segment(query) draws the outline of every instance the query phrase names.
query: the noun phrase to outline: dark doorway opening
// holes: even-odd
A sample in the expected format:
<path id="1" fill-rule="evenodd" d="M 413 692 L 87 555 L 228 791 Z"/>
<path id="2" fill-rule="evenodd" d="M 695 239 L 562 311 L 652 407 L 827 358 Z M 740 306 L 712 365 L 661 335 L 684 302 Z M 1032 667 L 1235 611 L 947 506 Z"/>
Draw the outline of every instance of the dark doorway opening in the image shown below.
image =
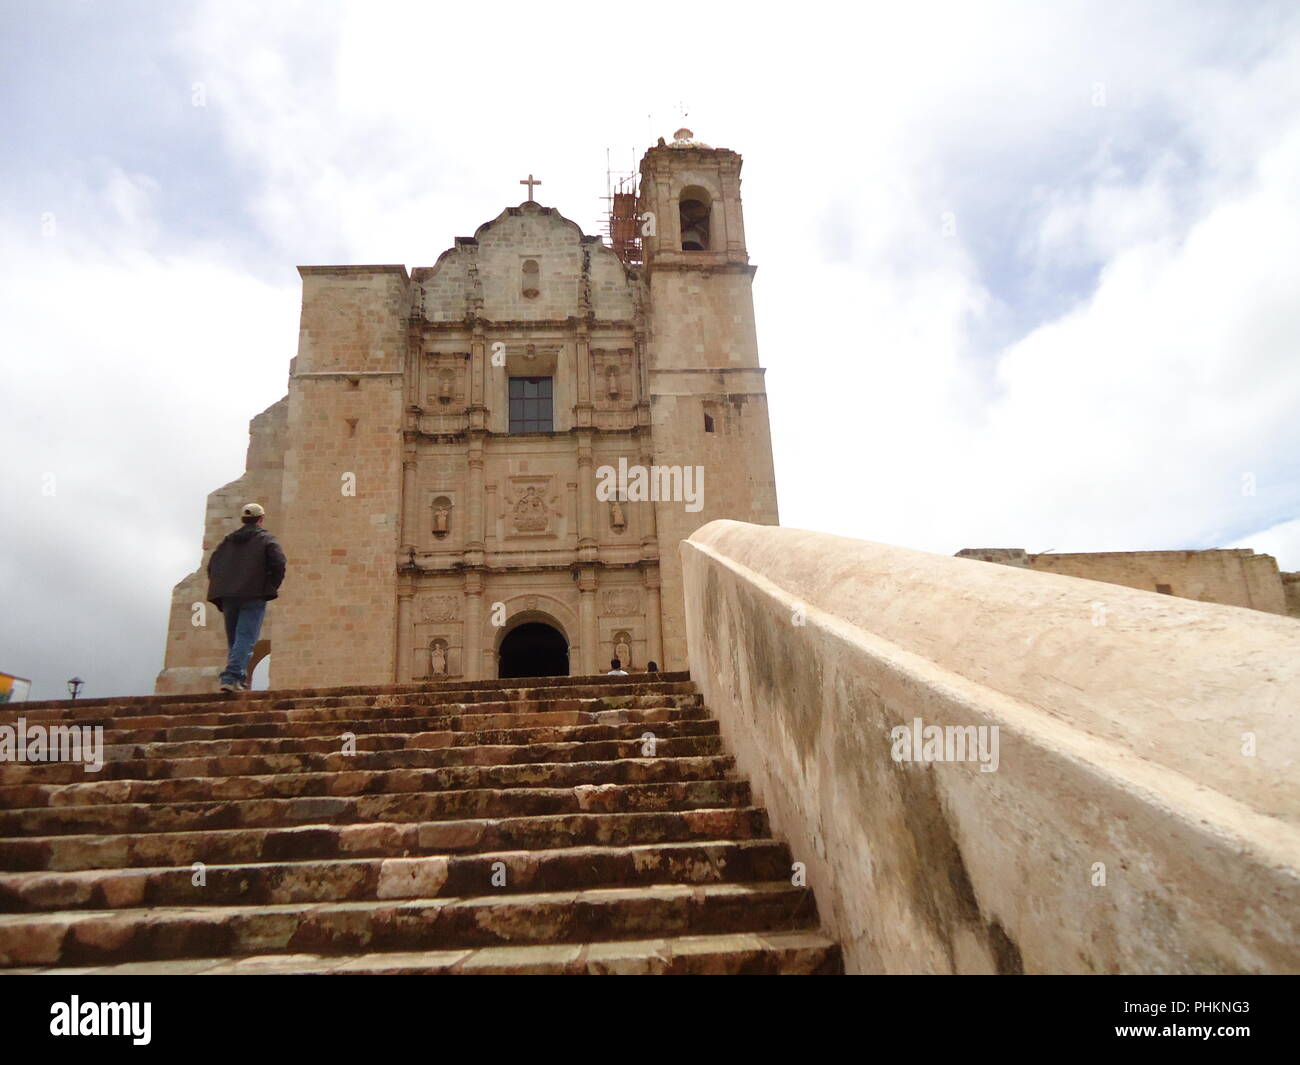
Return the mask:
<path id="1" fill-rule="evenodd" d="M 499 650 L 499 678 L 547 676 L 565 676 L 569 674 L 568 647 L 563 635 L 550 625 L 538 622 L 528 622 L 515 628 L 504 637 Z"/>

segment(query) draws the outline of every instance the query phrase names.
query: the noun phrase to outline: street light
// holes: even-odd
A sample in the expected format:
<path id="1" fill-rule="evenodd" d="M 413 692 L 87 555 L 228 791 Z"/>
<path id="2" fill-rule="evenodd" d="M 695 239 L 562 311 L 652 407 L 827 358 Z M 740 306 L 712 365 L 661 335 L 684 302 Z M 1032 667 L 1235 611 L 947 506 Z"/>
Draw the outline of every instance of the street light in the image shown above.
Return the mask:
<path id="1" fill-rule="evenodd" d="M 76 699 L 80 689 L 85 682 L 80 677 L 74 677 L 66 683 L 74 701 Z"/>

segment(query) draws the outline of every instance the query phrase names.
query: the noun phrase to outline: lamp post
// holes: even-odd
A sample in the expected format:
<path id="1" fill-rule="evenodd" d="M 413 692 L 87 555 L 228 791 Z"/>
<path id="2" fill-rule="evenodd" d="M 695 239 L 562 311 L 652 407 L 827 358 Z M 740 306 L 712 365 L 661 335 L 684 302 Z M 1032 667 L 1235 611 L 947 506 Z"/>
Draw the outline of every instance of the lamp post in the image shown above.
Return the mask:
<path id="1" fill-rule="evenodd" d="M 70 691 L 72 699 L 76 699 L 80 689 L 85 682 L 80 677 L 74 677 L 67 682 L 68 690 Z"/>

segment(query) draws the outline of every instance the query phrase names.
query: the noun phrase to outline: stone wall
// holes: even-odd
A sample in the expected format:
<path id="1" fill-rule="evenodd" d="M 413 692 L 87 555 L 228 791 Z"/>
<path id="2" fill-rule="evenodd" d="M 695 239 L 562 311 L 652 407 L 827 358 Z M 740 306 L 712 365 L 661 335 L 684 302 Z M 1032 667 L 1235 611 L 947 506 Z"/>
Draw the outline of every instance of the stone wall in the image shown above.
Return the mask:
<path id="1" fill-rule="evenodd" d="M 283 499 L 285 518 L 280 535 L 288 561 L 283 594 L 271 607 L 279 642 L 273 643 L 270 676 L 272 687 L 391 683 L 395 651 L 394 611 L 402 478 L 402 415 L 410 293 L 404 266 L 359 266 L 355 267 L 302 267 L 303 301 L 298 354 L 291 371 Z"/>
<path id="2" fill-rule="evenodd" d="M 1094 582 L 795 530 L 715 521 L 682 545 L 692 675 L 722 725 L 724 741 L 809 876 L 826 929 L 844 945 L 850 972 L 1295 972 L 1300 966 L 1300 630 L 1291 619 L 1114 586 L 1100 615 Z M 921 726 L 998 728 L 997 771 L 986 772 L 979 761 L 898 761 L 893 756 L 919 719 Z"/>
<path id="3" fill-rule="evenodd" d="M 1017 566 L 1186 598 L 1296 616 L 1297 611 L 1289 606 L 1283 582 L 1275 558 L 1246 549 L 1176 550 L 1121 552 L 1027 554 L 1023 549 L 983 549 L 958 551 L 958 557 Z"/>

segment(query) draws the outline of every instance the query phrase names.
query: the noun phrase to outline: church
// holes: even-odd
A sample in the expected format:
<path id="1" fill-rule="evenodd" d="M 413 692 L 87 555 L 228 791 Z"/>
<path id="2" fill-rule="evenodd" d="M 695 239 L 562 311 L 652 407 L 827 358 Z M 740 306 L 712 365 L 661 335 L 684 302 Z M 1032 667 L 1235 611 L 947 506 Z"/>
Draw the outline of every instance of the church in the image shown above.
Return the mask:
<path id="1" fill-rule="evenodd" d="M 251 666 L 270 655 L 270 685 L 275 688 L 599 673 L 617 656 L 630 672 L 688 668 L 679 542 L 716 517 L 775 526 L 778 516 L 763 370 L 758 355 L 737 152 L 705 145 L 686 128 L 644 153 L 637 192 L 614 195 L 608 244 L 534 198 L 536 178 L 525 179 L 529 197 L 453 243 L 431 266 L 373 265 L 303 266 L 300 341 L 289 370 L 288 395 L 251 420 L 246 473 L 208 496 L 201 566 L 174 588 L 159 694 L 211 691 L 226 653 L 220 617 L 205 601 L 207 560 L 246 501 L 260 502 L 290 561 L 281 596 L 270 611 Z"/>

